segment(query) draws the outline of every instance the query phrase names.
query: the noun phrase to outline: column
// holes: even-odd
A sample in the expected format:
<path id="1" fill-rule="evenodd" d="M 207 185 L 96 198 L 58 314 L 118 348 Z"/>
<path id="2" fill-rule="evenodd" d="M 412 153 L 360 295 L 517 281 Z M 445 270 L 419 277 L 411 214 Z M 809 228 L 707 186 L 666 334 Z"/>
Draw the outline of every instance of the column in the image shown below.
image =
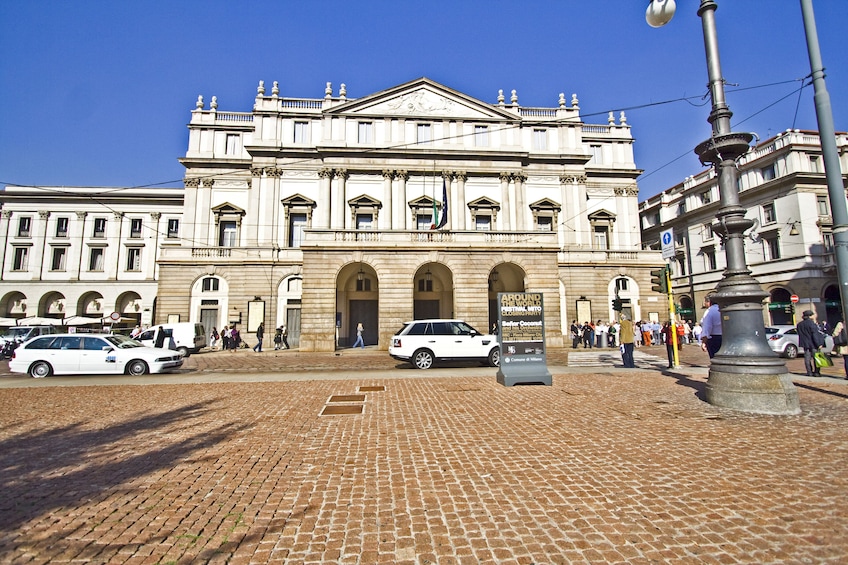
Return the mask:
<path id="1" fill-rule="evenodd" d="M 339 169 L 334 172 L 331 201 L 332 201 L 332 216 L 331 229 L 341 230 L 345 229 L 345 213 L 346 201 L 345 197 L 346 191 L 346 181 L 348 177 L 347 171 L 343 169 Z"/>
<path id="2" fill-rule="evenodd" d="M 331 221 L 332 200 L 331 199 L 331 181 L 333 173 L 332 169 L 323 168 L 318 171 L 319 181 L 319 200 L 318 204 L 319 208 L 315 224 L 315 228 L 329 228 Z"/>
<path id="3" fill-rule="evenodd" d="M 509 186 L 512 174 L 508 172 L 501 172 L 499 176 L 501 184 L 501 215 L 502 221 L 499 229 L 505 231 L 511 229 L 510 215 L 510 207 Z"/>
<path id="4" fill-rule="evenodd" d="M 455 230 L 466 230 L 466 217 L 467 209 L 465 193 L 465 185 L 467 178 L 467 174 L 464 170 L 454 173 L 454 178 L 456 182 L 456 197 L 454 200 L 454 210 L 451 218 L 455 220 Z"/>
<path id="5" fill-rule="evenodd" d="M 111 258 L 109 253 L 105 253 L 104 260 L 104 267 L 107 280 L 117 280 L 117 276 L 120 271 L 120 265 L 122 258 L 122 243 L 121 239 L 123 218 L 123 213 L 115 212 L 113 215 L 113 220 L 108 222 L 107 229 L 107 251 L 110 247 L 114 248 L 114 254 Z"/>
<path id="6" fill-rule="evenodd" d="M 394 215 L 395 219 L 394 223 L 397 229 L 406 230 L 407 228 L 407 207 L 408 203 L 407 200 L 406 185 L 409 178 L 409 174 L 408 171 L 402 170 L 400 171 L 396 171 L 395 176 L 398 182 L 398 189 L 396 210 Z"/>
<path id="7" fill-rule="evenodd" d="M 42 278 L 41 275 L 45 269 L 45 260 L 51 261 L 52 257 L 45 257 L 48 253 L 48 248 L 46 242 L 47 226 L 50 215 L 50 211 L 38 211 L 38 221 L 36 225 L 32 226 L 32 232 L 34 244 L 32 249 L 33 253 L 29 263 L 30 267 L 38 265 L 39 273 L 39 280 Z M 40 240 L 41 246 L 36 245 Z"/>
<path id="8" fill-rule="evenodd" d="M 4 241 L 9 242 L 9 229 L 12 211 L 3 209 L 5 210 L 0 210 L 0 233 L 4 237 Z M 6 266 L 5 259 L 6 261 L 6 251 L 11 247 L 4 244 L 0 250 L 0 279 L 5 280 Z"/>
<path id="9" fill-rule="evenodd" d="M 182 232 L 183 241 L 189 245 L 194 245 L 196 229 L 195 225 L 197 213 L 197 189 L 200 185 L 200 178 L 184 178 L 184 207 L 183 224 L 181 228 Z"/>
<path id="10" fill-rule="evenodd" d="M 283 173 L 283 169 L 276 167 L 265 167 L 266 178 L 264 185 L 264 190 L 259 194 L 260 216 L 260 222 L 258 230 L 258 245 L 268 245 L 274 243 L 275 228 L 274 215 L 275 211 L 279 205 L 279 197 L 278 199 L 280 179 Z"/>
<path id="11" fill-rule="evenodd" d="M 248 197 L 248 204 L 244 220 L 244 224 L 240 231 L 239 244 L 243 246 L 253 247 L 258 245 L 258 240 L 260 217 L 260 194 L 266 190 L 266 185 L 268 180 L 265 174 L 265 168 L 251 168 L 252 179 Z"/>
<path id="12" fill-rule="evenodd" d="M 191 221 L 193 230 L 191 237 L 185 235 L 185 238 L 192 247 L 203 245 L 210 245 L 217 246 L 218 242 L 210 226 L 209 220 L 211 207 L 211 193 L 214 179 L 207 179 L 202 185 L 206 188 L 199 187 L 193 191 L 195 195 L 194 198 L 196 204 L 194 208 L 185 207 L 184 210 L 190 210 L 193 217 Z"/>
<path id="13" fill-rule="evenodd" d="M 394 225 L 394 216 L 392 186 L 392 182 L 394 175 L 394 171 L 390 170 L 382 170 L 383 184 L 383 194 L 384 204 L 382 209 L 383 211 L 380 218 L 380 229 L 393 229 Z"/>
<path id="14" fill-rule="evenodd" d="M 522 172 L 518 172 L 513 175 L 516 199 L 516 205 L 515 209 L 516 219 L 516 230 L 523 231 L 527 229 L 526 224 L 526 219 L 527 215 L 526 210 L 526 206 L 525 185 L 527 178 L 526 174 Z"/>

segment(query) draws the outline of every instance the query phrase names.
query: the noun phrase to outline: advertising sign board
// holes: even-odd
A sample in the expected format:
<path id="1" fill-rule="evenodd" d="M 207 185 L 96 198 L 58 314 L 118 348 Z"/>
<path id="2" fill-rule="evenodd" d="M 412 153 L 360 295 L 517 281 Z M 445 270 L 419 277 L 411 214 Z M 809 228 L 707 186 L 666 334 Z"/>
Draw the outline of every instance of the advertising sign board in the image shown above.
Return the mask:
<path id="1" fill-rule="evenodd" d="M 498 293 L 498 317 L 500 352 L 500 365 L 497 375 L 497 382 L 505 386 L 513 386 L 517 384 L 537 384 L 552 385 L 552 378 L 546 364 L 543 297 L 541 293 Z"/>

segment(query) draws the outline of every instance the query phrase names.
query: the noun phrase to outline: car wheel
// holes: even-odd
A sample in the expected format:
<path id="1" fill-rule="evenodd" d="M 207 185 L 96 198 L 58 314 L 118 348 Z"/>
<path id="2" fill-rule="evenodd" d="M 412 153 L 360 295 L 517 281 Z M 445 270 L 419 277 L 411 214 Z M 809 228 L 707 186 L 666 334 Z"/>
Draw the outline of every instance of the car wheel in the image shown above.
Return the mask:
<path id="1" fill-rule="evenodd" d="M 190 356 L 190 353 L 187 347 L 179 347 L 178 349 L 177 347 L 177 351 L 182 357 L 186 358 Z"/>
<path id="2" fill-rule="evenodd" d="M 428 369 L 432 367 L 434 360 L 432 352 L 426 349 L 420 349 L 414 353 L 413 358 L 413 363 L 417 369 Z"/>
<path id="3" fill-rule="evenodd" d="M 51 365 L 48 363 L 43 361 L 39 361 L 31 365 L 29 370 L 29 374 L 34 378 L 43 378 L 51 375 L 53 371 Z"/>
<path id="4" fill-rule="evenodd" d="M 148 372 L 148 366 L 144 361 L 140 360 L 134 360 L 127 364 L 127 373 L 134 376 L 143 375 Z"/>
<path id="5" fill-rule="evenodd" d="M 787 358 L 792 359 L 796 358 L 798 354 L 798 347 L 793 344 L 788 344 L 784 350 L 784 354 Z"/>
<path id="6" fill-rule="evenodd" d="M 490 352 L 488 356 L 488 365 L 494 367 L 498 367 L 500 363 L 500 352 L 499 348 L 493 348 Z"/>

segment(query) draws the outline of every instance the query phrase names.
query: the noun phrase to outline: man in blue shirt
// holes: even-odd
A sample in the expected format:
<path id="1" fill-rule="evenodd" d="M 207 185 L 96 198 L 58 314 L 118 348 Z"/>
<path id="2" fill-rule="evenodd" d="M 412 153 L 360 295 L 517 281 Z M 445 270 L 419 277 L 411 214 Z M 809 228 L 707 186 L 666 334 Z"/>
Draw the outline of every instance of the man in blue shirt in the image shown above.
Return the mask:
<path id="1" fill-rule="evenodd" d="M 704 297 L 703 306 L 706 310 L 701 322 L 702 329 L 701 338 L 701 346 L 703 350 L 707 352 L 710 358 L 713 358 L 720 348 L 722 343 L 722 330 L 720 313 L 718 304 L 713 302 L 712 296 L 708 295 Z"/>

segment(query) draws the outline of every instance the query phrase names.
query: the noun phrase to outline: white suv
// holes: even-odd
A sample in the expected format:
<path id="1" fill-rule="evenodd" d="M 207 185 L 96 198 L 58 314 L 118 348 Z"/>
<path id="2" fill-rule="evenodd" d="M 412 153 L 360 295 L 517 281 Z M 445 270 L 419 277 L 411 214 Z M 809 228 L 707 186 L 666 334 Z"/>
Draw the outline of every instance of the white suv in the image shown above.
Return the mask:
<path id="1" fill-rule="evenodd" d="M 389 354 L 395 359 L 410 362 L 419 369 L 429 369 L 435 361 L 452 360 L 478 360 L 494 367 L 498 366 L 500 361 L 500 350 L 497 336 L 482 334 L 463 321 L 447 319 L 411 320 L 392 338 Z"/>

